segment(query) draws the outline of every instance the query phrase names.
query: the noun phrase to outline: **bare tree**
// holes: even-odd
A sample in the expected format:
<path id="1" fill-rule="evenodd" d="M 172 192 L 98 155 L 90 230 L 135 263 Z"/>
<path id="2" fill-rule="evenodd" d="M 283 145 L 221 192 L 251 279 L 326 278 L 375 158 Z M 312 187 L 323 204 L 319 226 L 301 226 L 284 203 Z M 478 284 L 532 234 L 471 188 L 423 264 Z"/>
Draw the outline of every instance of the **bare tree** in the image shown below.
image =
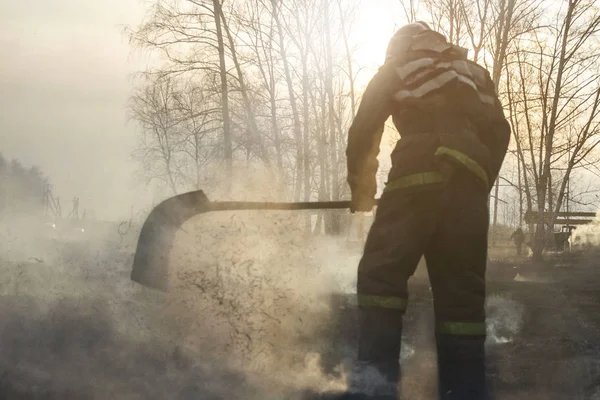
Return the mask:
<path id="1" fill-rule="evenodd" d="M 519 156 L 527 177 L 533 183 L 534 191 L 528 195 L 537 206 L 539 213 L 534 244 L 534 258 L 541 258 L 548 233 L 552 228 L 555 214 L 561 209 L 572 174 L 578 167 L 586 164 L 594 154 L 596 143 L 593 137 L 598 131 L 599 55 L 593 51 L 593 34 L 598 31 L 600 24 L 600 14 L 587 2 L 577 0 L 566 3 L 565 8 L 553 19 L 553 25 L 518 42 L 514 58 L 514 67 L 510 67 L 517 72 L 513 89 L 511 106 L 516 127 Z M 550 221 L 545 221 L 543 213 L 547 208 L 551 215 Z"/>
<path id="2" fill-rule="evenodd" d="M 210 101 L 210 96 L 205 96 L 206 89 L 192 82 L 188 82 L 180 92 L 174 94 L 174 106 L 180 118 L 179 128 L 182 141 L 181 146 L 182 153 L 187 156 L 183 164 L 183 168 L 180 178 L 196 189 L 201 189 L 206 181 L 203 172 L 205 167 L 219 158 L 220 154 L 220 141 L 218 135 L 222 123 L 220 107 Z"/>
<path id="3" fill-rule="evenodd" d="M 399 0 L 400 3 L 404 11 L 407 22 L 411 23 L 416 21 L 417 19 L 417 15 L 419 7 L 418 0 Z"/>
<path id="4" fill-rule="evenodd" d="M 180 148 L 178 127 L 179 119 L 174 109 L 174 85 L 172 79 L 168 77 L 149 80 L 146 86 L 140 89 L 132 96 L 130 104 L 130 116 L 141 125 L 142 136 L 140 145 L 134 155 L 142 164 L 150 179 L 159 179 L 168 185 L 175 195 L 178 191 L 178 183 L 176 177 L 176 155 Z"/>
<path id="5" fill-rule="evenodd" d="M 222 162 L 230 175 L 233 164 L 250 165 L 257 160 L 271 170 L 275 168 L 284 190 L 278 195 L 295 199 L 338 199 L 347 194 L 343 173 L 346 130 L 352 121 L 360 94 L 356 90 L 355 77 L 360 68 L 353 58 L 352 23 L 357 10 L 355 2 L 314 0 L 166 0 L 153 5 L 148 19 L 135 30 L 129 32 L 132 42 L 160 56 L 160 62 L 146 72 L 153 82 L 171 80 L 171 97 L 163 109 L 156 108 L 155 117 L 167 113 L 171 125 L 161 135 L 169 140 L 169 145 L 148 169 L 174 190 L 205 185 L 211 172 Z M 597 29 L 596 10 L 590 0 L 571 0 L 560 9 L 547 7 L 539 0 L 446 0 L 442 2 L 422 1 L 402 1 L 409 21 L 415 20 L 417 15 L 445 33 L 454 42 L 470 48 L 475 59 L 489 68 L 513 128 L 513 143 L 492 197 L 494 223 L 500 218 L 501 208 L 518 210 L 520 222 L 523 207 L 558 211 L 566 200 L 571 201 L 572 176 L 584 169 L 593 170 L 596 156 L 594 141 L 598 121 L 597 62 L 592 46 Z M 153 142 L 141 143 L 140 149 L 153 147 L 155 156 L 161 154 L 159 136 Z M 148 114 L 139 113 L 140 122 L 149 123 Z M 152 130 L 146 128 L 145 138 L 149 141 Z M 134 94 L 139 95 L 149 88 L 145 85 Z M 518 198 L 519 207 L 510 205 Z"/>
<path id="6" fill-rule="evenodd" d="M 223 119 L 223 129 L 224 157 L 227 183 L 231 185 L 233 166 L 233 151 L 231 129 L 231 125 L 229 105 L 229 92 L 227 78 L 227 67 L 225 59 L 225 48 L 221 20 L 222 10 L 220 0 L 213 0 L 213 7 L 212 11 L 214 16 L 218 48 L 219 60 L 219 69 L 221 84 L 221 95 Z"/>
<path id="7" fill-rule="evenodd" d="M 296 148 L 296 176 L 294 192 L 294 199 L 299 201 L 302 185 L 302 165 L 303 157 L 302 138 L 300 117 L 299 115 L 290 64 L 290 60 L 287 55 L 285 40 L 284 27 L 281 14 L 281 0 L 271 0 L 272 9 L 272 13 L 277 29 L 278 37 L 279 51 L 282 57 L 285 75 L 285 79 L 289 97 L 290 106 L 292 110 L 294 133 Z"/>
<path id="8" fill-rule="evenodd" d="M 242 96 L 244 106 L 247 116 L 247 121 L 249 125 L 249 130 L 252 136 L 252 140 L 258 149 L 258 154 L 262 160 L 267 166 L 271 164 L 270 158 L 263 142 L 263 139 L 258 127 L 254 110 L 251 103 L 247 84 L 237 54 L 235 41 L 233 37 L 225 16 L 221 7 L 219 7 L 220 20 L 222 24 L 228 39 L 231 58 L 234 64 L 237 74 L 236 79 L 239 84 L 239 89 Z M 222 71 L 226 72 L 226 68 L 222 65 Z M 220 33 L 220 28 L 217 28 L 218 36 Z"/>

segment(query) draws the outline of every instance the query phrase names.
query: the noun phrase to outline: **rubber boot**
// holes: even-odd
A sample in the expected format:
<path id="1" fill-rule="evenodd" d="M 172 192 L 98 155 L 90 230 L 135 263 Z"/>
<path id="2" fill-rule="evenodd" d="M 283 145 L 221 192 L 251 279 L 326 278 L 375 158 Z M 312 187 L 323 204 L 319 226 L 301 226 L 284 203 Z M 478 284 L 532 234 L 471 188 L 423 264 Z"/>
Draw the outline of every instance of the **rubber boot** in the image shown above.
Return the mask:
<path id="1" fill-rule="evenodd" d="M 358 360 L 353 366 L 349 378 L 349 393 L 368 395 L 368 399 L 387 399 L 396 400 L 398 395 L 398 386 L 400 370 L 399 360 L 401 345 L 403 311 L 377 308 L 364 308 L 359 310 L 359 333 Z"/>
<path id="2" fill-rule="evenodd" d="M 485 336 L 471 336 L 443 335 L 436 335 L 438 362 L 439 394 L 440 400 L 487 400 L 485 376 Z"/>

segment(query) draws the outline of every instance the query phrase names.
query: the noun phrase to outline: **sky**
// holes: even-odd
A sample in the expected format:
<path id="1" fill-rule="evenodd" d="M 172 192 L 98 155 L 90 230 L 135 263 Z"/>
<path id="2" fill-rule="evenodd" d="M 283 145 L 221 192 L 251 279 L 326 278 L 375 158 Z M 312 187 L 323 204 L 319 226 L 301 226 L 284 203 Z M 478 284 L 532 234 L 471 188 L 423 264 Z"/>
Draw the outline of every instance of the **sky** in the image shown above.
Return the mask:
<path id="1" fill-rule="evenodd" d="M 34 0 L 28 1 L 0 0 L 0 125 L 0 151 L 7 159 L 17 158 L 27 166 L 38 164 L 50 178 L 55 196 L 60 196 L 63 209 L 68 209 L 72 197 L 79 196 L 82 207 L 95 212 L 98 217 L 119 217 L 129 212 L 135 193 L 132 187 L 135 164 L 129 160 L 136 138 L 135 127 L 126 120 L 126 103 L 130 92 L 132 73 L 141 66 L 141 58 L 132 54 L 122 31 L 122 25 L 139 23 L 145 12 L 139 0 Z"/>
<path id="2" fill-rule="evenodd" d="M 18 158 L 25 166 L 38 165 L 50 178 L 55 196 L 60 196 L 64 211 L 74 196 L 80 197 L 81 208 L 91 211 L 100 219 L 116 219 L 128 216 L 132 207 L 139 208 L 142 197 L 147 201 L 156 201 L 156 196 L 149 198 L 146 187 L 135 183 L 134 173 L 137 166 L 130 158 L 138 133 L 134 124 L 127 121 L 126 103 L 132 89 L 132 74 L 145 67 L 144 55 L 133 52 L 122 32 L 124 25 L 137 26 L 146 14 L 143 0 L 0 0 L 0 151 L 7 159 Z M 387 41 L 394 30 L 395 21 L 402 18 L 398 0 L 366 0 L 361 8 L 358 32 L 364 32 L 357 55 L 358 59 L 373 71 L 383 60 Z"/>

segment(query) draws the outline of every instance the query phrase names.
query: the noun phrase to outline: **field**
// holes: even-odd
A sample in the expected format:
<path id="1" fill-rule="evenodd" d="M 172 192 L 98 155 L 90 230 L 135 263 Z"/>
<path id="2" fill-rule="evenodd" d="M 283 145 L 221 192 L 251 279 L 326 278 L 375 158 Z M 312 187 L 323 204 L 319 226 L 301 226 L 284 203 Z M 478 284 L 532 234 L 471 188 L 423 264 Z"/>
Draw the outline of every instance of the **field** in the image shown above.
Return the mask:
<path id="1" fill-rule="evenodd" d="M 137 233 L 134 225 L 125 233 L 112 223 L 86 229 L 85 235 L 61 237 L 32 229 L 27 223 L 4 224 L 0 256 L 0 399 L 302 399 L 307 391 L 343 389 L 343 367 L 353 355 L 355 332 L 352 282 L 360 252 L 342 239 L 304 236 L 286 214 L 272 213 L 267 217 L 249 213 L 206 217 L 188 222 L 178 237 L 171 254 L 175 289 L 167 295 L 138 286 L 128 280 Z M 598 254 L 595 250 L 549 255 L 542 266 L 514 256 L 507 244 L 491 249 L 488 277 L 488 376 L 496 399 L 600 399 L 600 326 L 598 276 Z M 411 295 L 403 353 L 403 391 L 409 399 L 431 399 L 435 391 L 435 354 L 433 345 L 431 300 L 425 272 L 421 268 L 411 282 Z"/>

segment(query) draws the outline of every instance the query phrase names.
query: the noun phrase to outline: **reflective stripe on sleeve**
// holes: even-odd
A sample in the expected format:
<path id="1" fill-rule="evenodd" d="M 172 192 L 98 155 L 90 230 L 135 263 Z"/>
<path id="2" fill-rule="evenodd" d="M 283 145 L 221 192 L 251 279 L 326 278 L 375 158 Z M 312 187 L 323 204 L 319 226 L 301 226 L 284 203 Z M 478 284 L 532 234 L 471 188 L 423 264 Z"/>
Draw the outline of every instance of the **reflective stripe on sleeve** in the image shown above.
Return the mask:
<path id="1" fill-rule="evenodd" d="M 443 146 L 438 148 L 435 154 L 436 156 L 443 155 L 447 155 L 455 159 L 462 164 L 478 177 L 485 183 L 486 187 L 489 187 L 489 180 L 487 175 L 484 169 L 474 160 L 469 157 L 465 154 L 456 150 Z"/>

